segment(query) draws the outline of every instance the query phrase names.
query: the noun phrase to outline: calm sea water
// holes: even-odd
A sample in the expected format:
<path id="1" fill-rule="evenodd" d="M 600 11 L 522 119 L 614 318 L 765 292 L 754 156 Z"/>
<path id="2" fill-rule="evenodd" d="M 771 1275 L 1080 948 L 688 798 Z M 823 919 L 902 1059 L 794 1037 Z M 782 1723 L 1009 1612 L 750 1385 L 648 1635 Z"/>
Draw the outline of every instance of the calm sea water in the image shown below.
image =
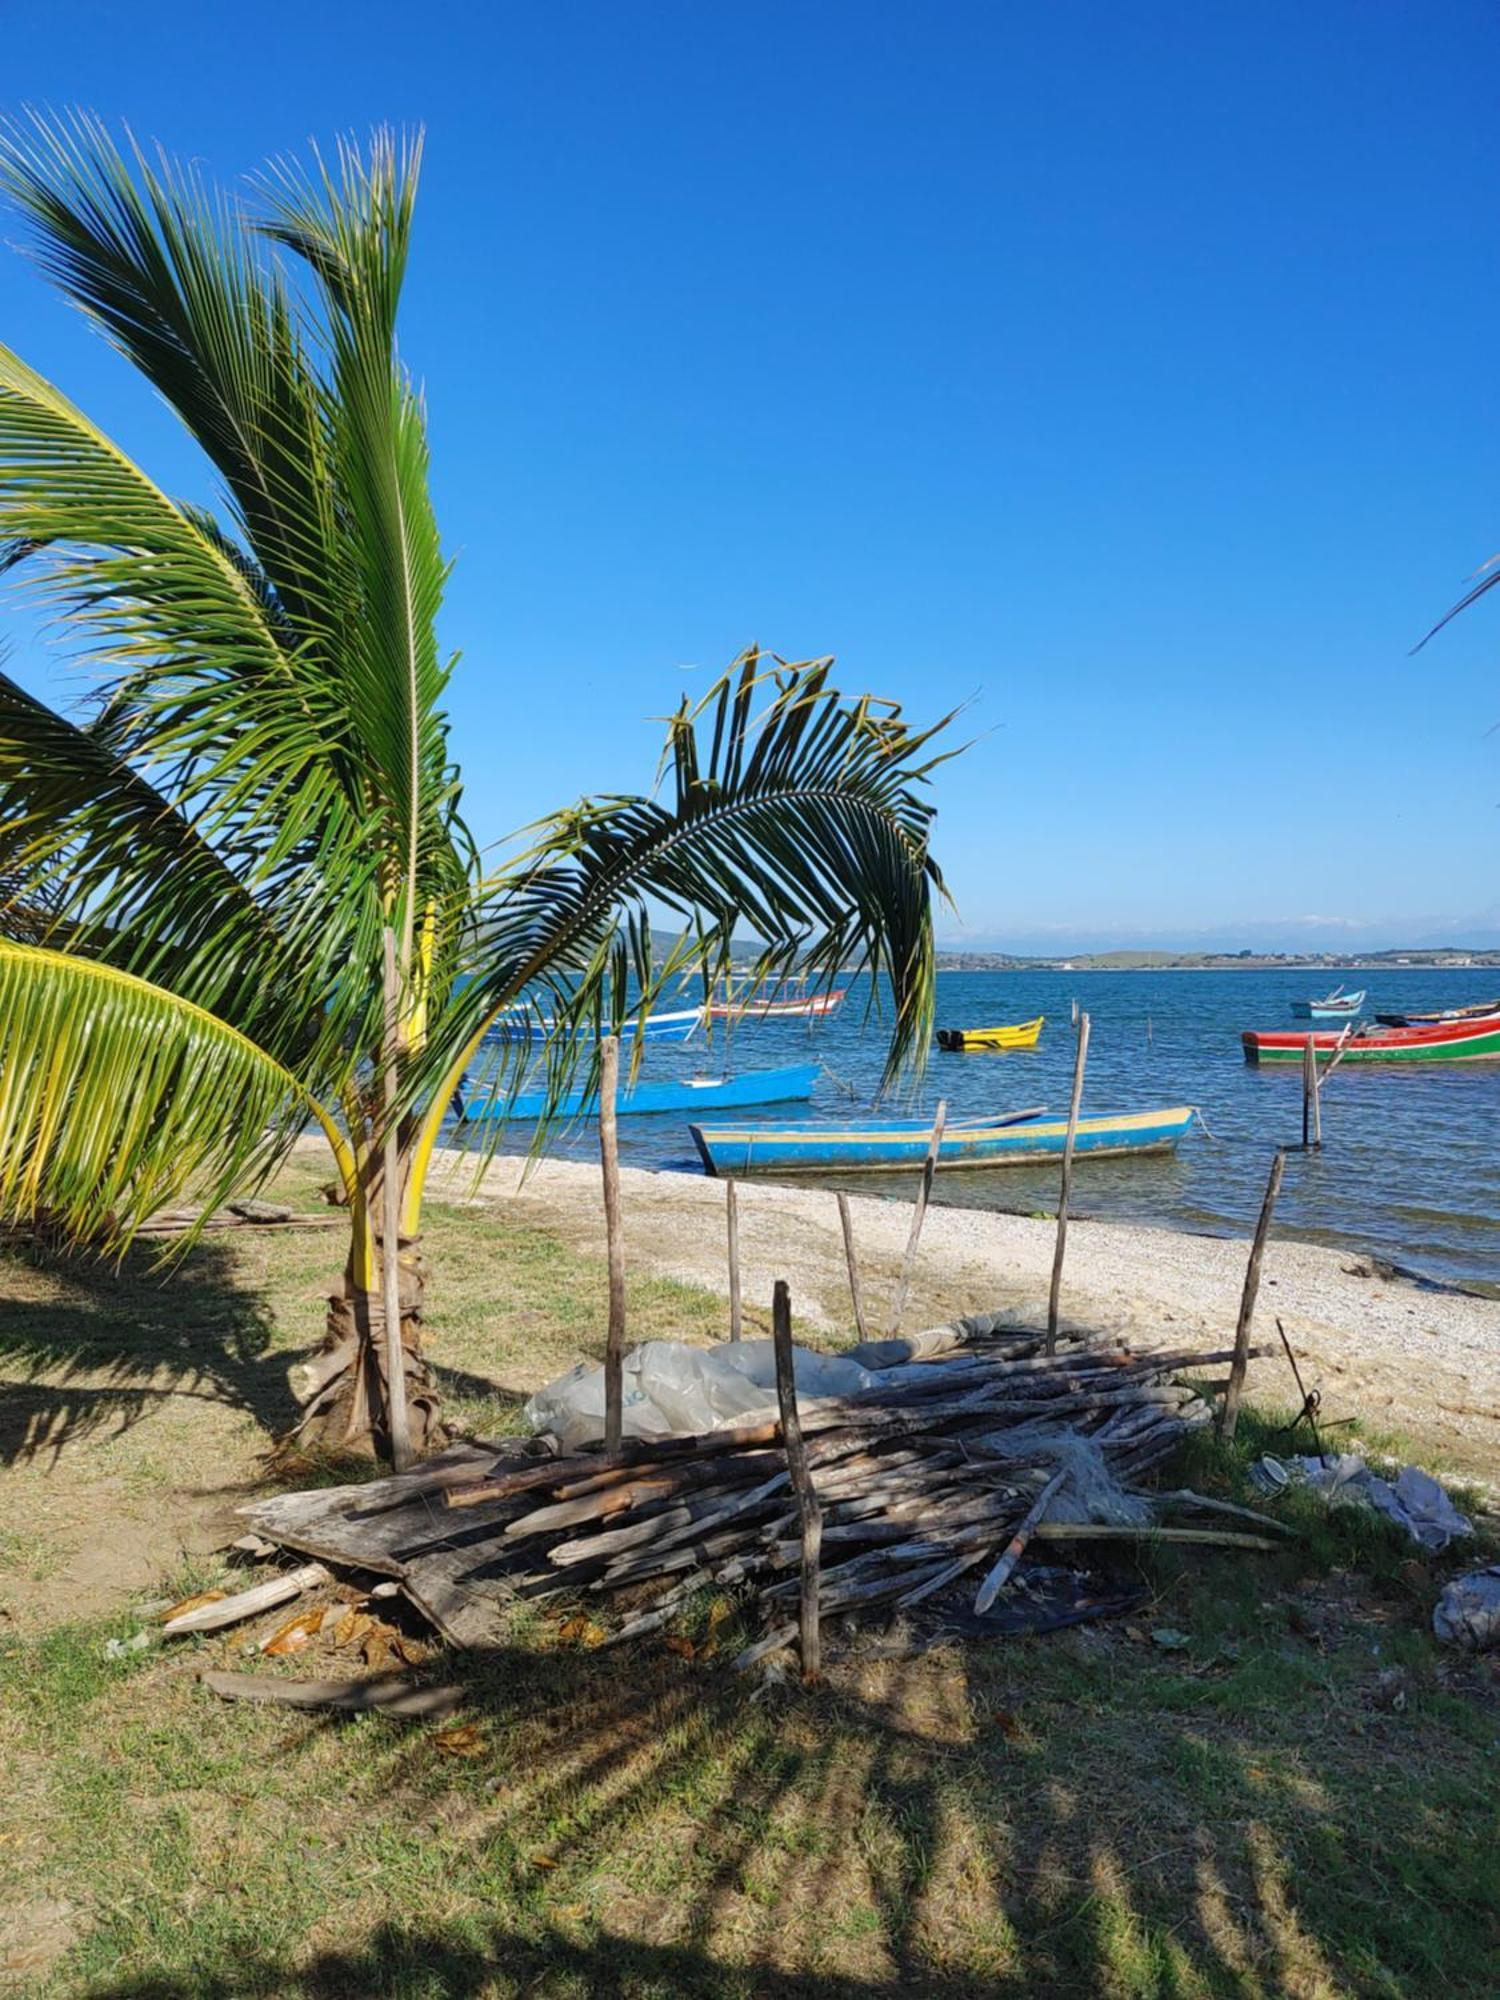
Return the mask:
<path id="1" fill-rule="evenodd" d="M 1195 1131 L 1174 1156 L 1080 1162 L 1074 1176 L 1074 1213 L 1217 1233 L 1246 1233 L 1253 1227 L 1274 1147 L 1300 1140 L 1300 1077 L 1295 1068 L 1258 1069 L 1244 1063 L 1238 1037 L 1244 1028 L 1289 1029 L 1291 998 L 1328 990 L 1333 978 L 1319 971 L 1248 971 L 1216 973 L 946 973 L 939 978 L 939 1024 L 960 1026 L 1047 1016 L 1039 1048 L 1033 1052 L 949 1055 L 934 1049 L 923 1079 L 886 1108 L 928 1112 L 944 1096 L 954 1117 L 1041 1105 L 1066 1115 L 1074 1054 L 1071 1002 L 1089 1011 L 1092 1023 L 1083 1111 L 1093 1114 L 1189 1102 L 1201 1108 L 1208 1132 Z M 1497 1065 L 1340 1067 L 1324 1094 L 1324 1152 L 1289 1156 L 1277 1222 L 1293 1233 L 1388 1258 L 1444 1279 L 1477 1284 L 1500 1297 L 1500 1069 Z M 740 1070 L 817 1058 L 825 1067 L 810 1112 L 831 1118 L 855 1115 L 872 1104 L 881 1069 L 882 1024 L 864 1019 L 865 984 L 857 980 L 842 1011 L 829 1022 L 744 1023 L 684 1048 L 648 1048 L 645 1074 L 661 1076 Z M 1345 984 L 1368 988 L 1366 1012 L 1420 1010 L 1500 997 L 1500 971 L 1399 969 L 1345 975 Z M 932 1198 L 943 1203 L 1033 1214 L 1054 1209 L 1059 1177 L 1055 1165 L 940 1174 Z M 622 1157 L 631 1164 L 699 1170 L 681 1118 L 629 1117 L 620 1122 Z M 884 1175 L 847 1178 L 860 1192 L 909 1199 L 915 1177 Z M 560 1137 L 557 1150 L 590 1157 L 597 1143 L 592 1125 Z M 741 1116 L 788 1117 L 799 1110 L 790 1105 Z"/>

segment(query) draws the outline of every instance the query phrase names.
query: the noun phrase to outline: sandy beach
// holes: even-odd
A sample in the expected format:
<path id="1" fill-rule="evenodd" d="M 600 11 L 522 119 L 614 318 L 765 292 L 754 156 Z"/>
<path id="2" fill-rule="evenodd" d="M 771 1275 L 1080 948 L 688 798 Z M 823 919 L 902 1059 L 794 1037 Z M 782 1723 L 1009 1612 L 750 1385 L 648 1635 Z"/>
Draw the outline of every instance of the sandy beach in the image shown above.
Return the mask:
<path id="1" fill-rule="evenodd" d="M 1274 1342 L 1278 1315 L 1328 1419 L 1353 1416 L 1399 1432 L 1464 1475 L 1492 1484 L 1500 1482 L 1500 1303 L 1379 1276 L 1356 1253 L 1273 1236 L 1266 1258 L 1256 1324 L 1257 1340 Z M 1101 1221 L 1070 1224 L 1063 1301 L 1064 1319 L 1148 1343 L 1232 1337 L 1248 1254 L 1246 1242 Z M 906 1324 L 912 1326 L 982 1309 L 1001 1308 L 1043 1322 L 1055 1237 L 1051 1220 L 935 1205 L 928 1211 Z M 741 1182 L 738 1217 L 746 1308 L 764 1317 L 775 1277 L 788 1279 L 798 1320 L 825 1341 L 855 1337 L 836 1204 L 826 1189 Z M 628 1259 L 633 1267 L 727 1295 L 723 1184 L 696 1175 L 625 1168 L 621 1177 Z M 580 1248 L 602 1255 L 604 1240 L 597 1168 L 581 1162 L 496 1160 L 476 1182 L 473 1163 L 454 1153 L 436 1162 L 432 1198 L 502 1202 Z M 851 1197 L 870 1330 L 882 1332 L 910 1223 L 910 1203 L 869 1195 Z M 1279 1358 L 1257 1364 L 1251 1391 L 1263 1402 L 1296 1404 L 1290 1372 Z"/>

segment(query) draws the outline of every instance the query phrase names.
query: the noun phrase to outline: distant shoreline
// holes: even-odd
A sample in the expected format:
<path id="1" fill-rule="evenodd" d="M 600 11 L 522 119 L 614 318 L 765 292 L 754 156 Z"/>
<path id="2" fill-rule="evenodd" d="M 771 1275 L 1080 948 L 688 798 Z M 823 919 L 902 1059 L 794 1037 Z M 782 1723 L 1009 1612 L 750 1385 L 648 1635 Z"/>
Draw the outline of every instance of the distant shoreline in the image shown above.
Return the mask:
<path id="1" fill-rule="evenodd" d="M 1415 954 L 1383 955 L 1368 959 L 1278 956 L 1247 957 L 1181 954 L 1156 959 L 1146 954 L 1082 954 L 1063 959 L 1014 958 L 1000 954 L 953 953 L 938 951 L 937 972 L 1116 972 L 1244 972 L 1289 971 L 1383 974 L 1398 971 L 1500 972 L 1500 951 L 1486 951 L 1454 957 Z"/>

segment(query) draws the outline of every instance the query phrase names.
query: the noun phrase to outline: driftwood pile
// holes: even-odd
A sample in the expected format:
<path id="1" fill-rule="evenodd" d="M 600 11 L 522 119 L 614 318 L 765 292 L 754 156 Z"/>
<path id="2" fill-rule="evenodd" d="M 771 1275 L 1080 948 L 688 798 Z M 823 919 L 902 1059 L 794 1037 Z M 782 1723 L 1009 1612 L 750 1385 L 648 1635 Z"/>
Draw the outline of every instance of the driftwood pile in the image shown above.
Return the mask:
<path id="1" fill-rule="evenodd" d="M 868 1366 L 890 1363 L 876 1388 L 845 1399 L 803 1399 L 800 1425 L 821 1524 L 820 1615 L 900 1612 L 968 1579 L 982 1611 L 1005 1586 L 1029 1542 L 1132 1536 L 1269 1548 L 1265 1534 L 1181 1524 L 1182 1515 L 1241 1511 L 1190 1493 L 1152 1494 L 1141 1483 L 1211 1411 L 1202 1389 L 1180 1378 L 1229 1363 L 1233 1350 L 1138 1353 L 1123 1345 L 1064 1338 L 1049 1356 L 1038 1332 L 1007 1329 L 989 1315 L 907 1342 L 872 1343 L 855 1355 Z M 566 1593 L 597 1603 L 611 1644 L 659 1630 L 701 1588 L 740 1586 L 755 1591 L 763 1630 L 739 1662 L 745 1665 L 794 1639 L 803 1565 L 802 1519 L 781 1425 L 772 1421 L 701 1437 L 627 1446 L 614 1463 L 593 1453 L 484 1462 L 471 1447 L 453 1462 L 367 1487 L 318 1496 L 321 1529 L 286 1513 L 296 1495 L 246 1510 L 273 1540 L 393 1572 L 440 1559 L 447 1600 L 540 1600 Z M 1276 1521 L 1250 1514 L 1255 1529 L 1279 1531 Z"/>

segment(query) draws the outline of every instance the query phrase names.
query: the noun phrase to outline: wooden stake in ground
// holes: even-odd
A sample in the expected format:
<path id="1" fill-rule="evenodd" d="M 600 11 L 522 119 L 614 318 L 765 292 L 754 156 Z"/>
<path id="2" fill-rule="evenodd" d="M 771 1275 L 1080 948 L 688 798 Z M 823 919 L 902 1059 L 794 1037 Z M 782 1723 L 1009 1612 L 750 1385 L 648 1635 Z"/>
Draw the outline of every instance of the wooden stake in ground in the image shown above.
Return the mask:
<path id="1" fill-rule="evenodd" d="M 867 1334 L 854 1238 L 852 1218 L 847 1195 L 840 1192 L 836 1195 L 849 1278 L 855 1326 L 861 1343 L 867 1338 Z"/>
<path id="2" fill-rule="evenodd" d="M 906 1306 L 911 1277 L 936 1167 L 946 1120 L 947 1100 L 941 1100 L 938 1105 L 922 1173 L 922 1179 L 914 1208 L 911 1226 L 892 1307 L 888 1330 L 891 1336 L 899 1334 Z"/>
<path id="3" fill-rule="evenodd" d="M 622 1380 L 626 1309 L 616 1113 L 620 1049 L 619 1038 L 612 1034 L 601 1038 L 600 1052 L 599 1129 L 607 1244 L 609 1308 L 605 1369 L 605 1448 L 608 1455 L 618 1455 L 622 1442 Z"/>
<path id="4" fill-rule="evenodd" d="M 726 1218 L 730 1322 L 729 1338 L 732 1343 L 742 1339 L 742 1313 L 736 1183 L 730 1178 L 726 1183 Z"/>
<path id="5" fill-rule="evenodd" d="M 396 1116 L 400 991 L 394 930 L 388 926 L 383 931 L 384 1030 L 384 1102 L 385 1128 L 382 1169 L 382 1294 L 385 1364 L 391 1462 L 396 1473 L 405 1472 L 411 1463 L 411 1453 L 400 1298 L 400 1150 Z"/>
<path id="6" fill-rule="evenodd" d="M 1320 1121 L 1317 1108 L 1318 1090 L 1316 1056 L 1312 1037 L 1310 1033 L 1305 1040 L 1302 1069 L 1303 1098 L 1302 1105 L 1302 1147 L 1304 1151 L 1321 1144 Z"/>
<path id="7" fill-rule="evenodd" d="M 1074 1147 L 1083 1087 L 1090 1028 L 1090 1017 L 1085 1011 L 1078 1014 L 1077 1051 L 1064 1153 L 1057 1222 L 1057 1234 L 1049 1295 L 1046 1352 L 1050 1357 L 1055 1351 L 1058 1330 L 1060 1294 L 1064 1261 L 1070 1201 Z"/>
<path id="8" fill-rule="evenodd" d="M 1219 1436 L 1227 1443 L 1234 1437 L 1248 1359 L 1250 1336 L 1263 1256 L 1285 1165 L 1285 1152 L 1278 1149 L 1273 1161 L 1247 1267 L 1236 1331 L 1234 1351 L 1225 1397 L 1219 1420 Z"/>
<path id="9" fill-rule="evenodd" d="M 813 1680 L 821 1674 L 819 1586 L 822 1527 L 822 1515 L 813 1487 L 798 1414 L 792 1346 L 790 1292 L 785 1280 L 776 1280 L 773 1296 L 773 1335 L 778 1398 L 788 1470 L 799 1513 L 801 1549 L 800 1642 L 804 1680 Z"/>

